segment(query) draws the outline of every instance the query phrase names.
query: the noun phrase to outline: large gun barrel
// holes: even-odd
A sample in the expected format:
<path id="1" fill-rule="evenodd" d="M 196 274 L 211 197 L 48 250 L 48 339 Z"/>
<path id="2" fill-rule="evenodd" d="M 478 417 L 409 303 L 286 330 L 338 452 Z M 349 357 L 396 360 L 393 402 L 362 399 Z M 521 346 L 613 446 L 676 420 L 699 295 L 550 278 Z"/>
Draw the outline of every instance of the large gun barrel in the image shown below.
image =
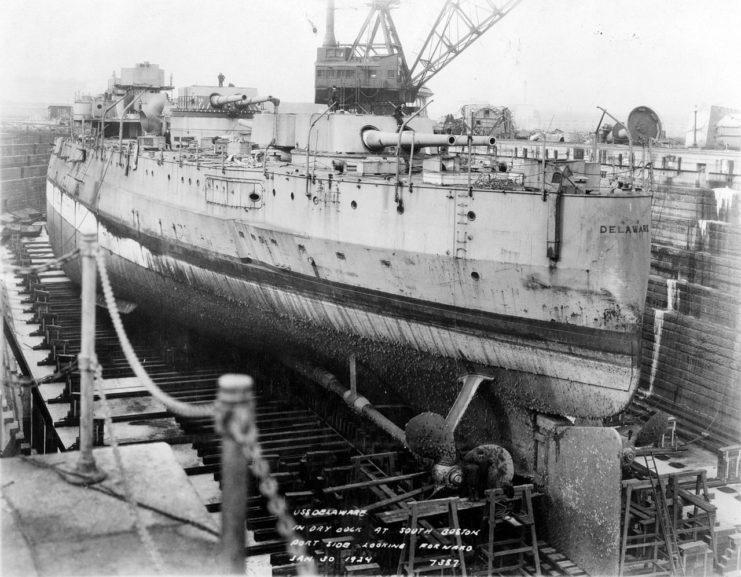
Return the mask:
<path id="1" fill-rule="evenodd" d="M 243 94 L 235 94 L 226 96 L 216 93 L 210 94 L 210 103 L 213 108 L 220 108 L 225 105 L 233 103 L 237 103 L 242 102 L 248 99 L 247 95 Z"/>
<path id="2" fill-rule="evenodd" d="M 496 140 L 493 136 L 472 136 L 471 145 L 474 146 L 492 146 L 495 144 Z M 455 138 L 455 146 L 468 146 L 468 135 L 457 135 Z"/>
<path id="3" fill-rule="evenodd" d="M 367 129 L 361 133 L 362 140 L 367 148 L 373 151 L 379 151 L 385 147 L 399 145 L 409 147 L 413 145 L 422 147 L 435 146 L 451 146 L 456 144 L 456 137 L 452 135 L 444 135 L 429 133 L 418 133 L 410 130 L 400 133 L 380 131 L 373 129 Z"/>

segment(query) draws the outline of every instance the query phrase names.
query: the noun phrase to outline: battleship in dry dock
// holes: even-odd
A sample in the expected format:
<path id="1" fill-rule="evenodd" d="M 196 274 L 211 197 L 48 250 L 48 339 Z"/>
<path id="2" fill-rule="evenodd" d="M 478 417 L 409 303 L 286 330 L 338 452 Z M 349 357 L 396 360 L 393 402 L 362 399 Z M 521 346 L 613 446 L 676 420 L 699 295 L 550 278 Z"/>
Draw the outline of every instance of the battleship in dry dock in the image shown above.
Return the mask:
<path id="1" fill-rule="evenodd" d="M 92 137 L 58 140 L 48 172 L 48 224 L 54 248 L 60 255 L 73 249 L 84 231 L 97 231 L 118 295 L 205 330 L 224 332 L 244 344 L 337 365 L 352 356 L 415 407 L 439 410 L 457 394 L 455 379 L 465 372 L 490 376 L 493 390 L 538 411 L 590 417 L 614 414 L 627 404 L 637 383 L 640 327 L 648 273 L 650 195 L 635 188 L 601 193 L 598 174 L 584 161 L 502 171 L 495 157 L 477 166 L 468 163 L 468 138 L 432 134 L 431 121 L 416 116 L 400 134 L 394 117 L 329 112 L 324 114 L 283 113 L 279 110 L 252 114 L 251 142 L 259 149 L 244 154 L 208 153 L 197 145 L 170 151 L 163 135 L 103 139 Z M 219 115 L 221 96 L 197 97 L 204 108 Z M 104 119 L 105 131 L 116 135 L 129 120 Z M 171 119 L 172 140 L 186 138 L 179 131 L 177 111 Z M 493 142 L 473 140 L 473 146 L 490 146 Z M 129 89 L 119 105 L 136 96 Z M 135 74 L 152 66 L 124 70 Z M 237 123 L 239 115 L 221 119 Z"/>
<path id="2" fill-rule="evenodd" d="M 105 95 L 75 105 L 77 135 L 57 141 L 49 165 L 47 191 L 48 229 L 54 251 L 60 255 L 77 247 L 83 233 L 96 233 L 117 295 L 201 331 L 223 334 L 244 346 L 282 358 L 305 359 L 343 375 L 351 357 L 379 394 L 389 392 L 416 410 L 447 414 L 454 404 L 466 415 L 455 432 L 464 445 L 515 439 L 523 426 L 531 439 L 531 411 L 591 418 L 616 414 L 628 404 L 638 384 L 641 324 L 649 270 L 650 192 L 636 185 L 602 190 L 598 164 L 582 160 L 545 163 L 533 158 L 517 163 L 499 161 L 494 138 L 433 134 L 433 122 L 421 114 L 423 106 L 406 116 L 400 108 L 369 115 L 361 102 L 350 103 L 341 87 L 320 93 L 318 62 L 317 100 L 328 98 L 330 105 L 295 106 L 241 87 L 186 87 L 170 104 L 162 69 L 146 62 L 114 76 Z M 319 50 L 331 69 L 350 68 L 353 54 L 331 41 Z M 79 279 L 75 263 L 66 272 Z"/>

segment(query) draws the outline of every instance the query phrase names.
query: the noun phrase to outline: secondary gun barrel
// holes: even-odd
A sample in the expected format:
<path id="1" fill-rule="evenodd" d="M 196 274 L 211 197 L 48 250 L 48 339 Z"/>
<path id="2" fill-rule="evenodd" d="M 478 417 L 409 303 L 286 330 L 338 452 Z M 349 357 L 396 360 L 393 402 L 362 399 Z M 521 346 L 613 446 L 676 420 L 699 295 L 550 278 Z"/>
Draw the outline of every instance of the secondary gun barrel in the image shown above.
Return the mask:
<path id="1" fill-rule="evenodd" d="M 256 104 L 271 101 L 276 108 L 280 103 L 279 99 L 272 96 L 261 96 L 249 97 L 245 94 L 222 95 L 217 93 L 210 94 L 210 103 L 213 108 L 220 108 L 228 104 L 232 104 L 238 107 L 244 107 L 252 104 Z"/>
<path id="2" fill-rule="evenodd" d="M 257 104 L 265 102 L 270 102 L 277 108 L 280 103 L 280 99 L 277 98 L 270 95 L 266 96 L 258 96 L 235 102 L 235 105 L 239 107 L 247 106 L 253 104 Z"/>
<path id="3" fill-rule="evenodd" d="M 223 106 L 228 104 L 242 102 L 248 99 L 247 95 L 243 94 L 235 94 L 226 96 L 216 93 L 210 94 L 210 103 L 212 107 L 216 108 L 220 108 Z"/>

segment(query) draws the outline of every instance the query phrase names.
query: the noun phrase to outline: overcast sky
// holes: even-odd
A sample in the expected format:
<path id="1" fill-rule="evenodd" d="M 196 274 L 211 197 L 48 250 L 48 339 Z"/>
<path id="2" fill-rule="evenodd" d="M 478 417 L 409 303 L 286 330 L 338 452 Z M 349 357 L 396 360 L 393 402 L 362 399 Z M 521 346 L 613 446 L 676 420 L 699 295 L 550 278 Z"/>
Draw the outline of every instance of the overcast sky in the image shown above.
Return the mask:
<path id="1" fill-rule="evenodd" d="M 717 104 L 741 108 L 741 0 L 525 0 L 428 84 L 436 96 L 430 110 L 433 118 L 471 101 L 514 107 L 525 102 L 548 115 L 595 114 L 598 104 L 623 117 L 636 105 L 649 105 L 663 117 L 687 118 L 695 105 Z M 273 94 L 288 102 L 313 100 L 313 65 L 324 34 L 324 0 L 127 0 L 123 2 L 95 0 L 3 0 L 0 10 L 0 61 L 4 100 L 71 103 L 75 92 L 100 93 L 113 72 L 146 60 L 161 65 L 177 86 L 215 83 L 220 71 L 235 85 L 256 86 L 261 94 Z M 392 13 L 409 61 L 413 60 L 443 0 L 403 0 Z M 369 1 L 337 0 L 336 35 L 339 42 L 353 41 L 367 12 Z"/>

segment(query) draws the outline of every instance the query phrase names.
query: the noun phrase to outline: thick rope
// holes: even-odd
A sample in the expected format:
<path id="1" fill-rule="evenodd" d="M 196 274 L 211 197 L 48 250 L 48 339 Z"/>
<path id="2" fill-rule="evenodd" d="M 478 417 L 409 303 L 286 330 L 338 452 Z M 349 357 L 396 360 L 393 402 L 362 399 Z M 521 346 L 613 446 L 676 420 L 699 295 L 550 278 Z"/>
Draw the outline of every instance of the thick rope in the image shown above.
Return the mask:
<path id="1" fill-rule="evenodd" d="M 100 273 L 102 287 L 107 307 L 116 333 L 125 356 L 130 366 L 142 384 L 152 396 L 164 404 L 167 409 L 179 415 L 186 417 L 212 417 L 215 412 L 213 403 L 196 405 L 182 402 L 175 399 L 159 388 L 149 376 L 141 364 L 125 332 L 115 300 L 102 253 L 99 249 L 96 253 L 96 259 Z"/>
<path id="2" fill-rule="evenodd" d="M 161 557 L 141 515 L 141 511 L 134 496 L 126 473 L 113 427 L 113 421 L 103 385 L 102 368 L 95 359 L 93 363 L 95 368 L 94 379 L 95 387 L 99 392 L 105 423 L 105 428 L 108 432 L 109 439 L 113 452 L 120 478 L 113 483 L 122 485 L 123 492 L 133 518 L 137 532 L 154 565 L 157 574 L 164 574 L 164 565 Z"/>
<path id="3" fill-rule="evenodd" d="M 307 556 L 304 545 L 294 545 L 293 542 L 303 542 L 294 530 L 295 523 L 288 510 L 284 499 L 278 492 L 278 484 L 270 474 L 269 465 L 262 457 L 262 450 L 259 444 L 257 429 L 255 422 L 254 400 L 250 393 L 250 416 L 246 431 L 241 431 L 232 425 L 227 432 L 242 445 L 244 454 L 253 472 L 260 481 L 259 488 L 268 501 L 267 510 L 278 517 L 277 528 L 280 535 L 288 541 L 288 552 L 305 560 L 299 564 L 299 573 L 303 575 L 314 576 L 316 571 L 313 561 Z M 159 388 L 147 375 L 136 356 L 125 332 L 118 311 L 102 253 L 98 249 L 96 256 L 106 303 L 117 335 L 127 360 L 137 376 L 152 396 L 161 401 L 170 410 L 187 417 L 215 416 L 215 408 L 213 404 L 196 406 L 181 402 L 172 398 Z M 235 424 L 233 419 L 229 424 Z"/>

